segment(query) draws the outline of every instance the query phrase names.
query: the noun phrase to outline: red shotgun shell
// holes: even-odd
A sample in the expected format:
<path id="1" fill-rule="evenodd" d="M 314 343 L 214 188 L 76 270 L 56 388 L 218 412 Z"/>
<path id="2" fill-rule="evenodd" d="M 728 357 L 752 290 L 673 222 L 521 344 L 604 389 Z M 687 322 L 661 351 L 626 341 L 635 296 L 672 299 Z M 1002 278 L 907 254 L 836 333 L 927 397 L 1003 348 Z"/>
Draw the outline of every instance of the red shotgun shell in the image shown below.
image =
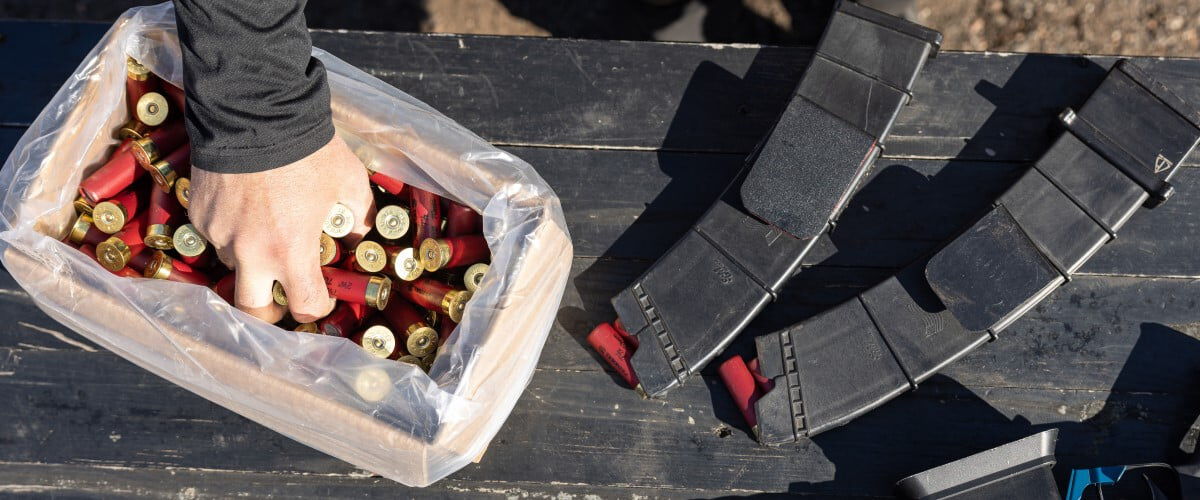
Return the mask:
<path id="1" fill-rule="evenodd" d="M 636 350 L 639 346 L 639 341 L 637 337 L 629 333 L 624 327 L 619 318 L 612 322 L 613 328 L 622 338 L 625 342 L 632 350 Z"/>
<path id="2" fill-rule="evenodd" d="M 321 333 L 332 336 L 343 337 L 349 337 L 364 321 L 371 310 L 364 304 L 348 302 L 339 302 L 330 314 L 318 322 Z"/>
<path id="3" fill-rule="evenodd" d="M 762 375 L 761 372 L 758 359 L 754 358 L 747 362 L 746 363 L 747 367 L 754 378 L 761 394 L 765 394 L 774 388 L 774 381 Z"/>
<path id="4" fill-rule="evenodd" d="M 381 187 L 385 191 L 393 195 L 398 195 L 405 189 L 405 183 L 397 179 L 381 173 L 368 169 L 370 182 Z"/>
<path id="5" fill-rule="evenodd" d="M 754 433 L 758 434 L 756 414 L 754 404 L 762 395 L 754 378 L 743 359 L 736 355 L 721 363 L 718 368 L 718 372 L 724 384 L 727 388 L 735 404 Z"/>
<path id="6" fill-rule="evenodd" d="M 353 255 L 357 271 L 369 273 L 377 273 L 382 271 L 387 267 L 388 261 L 387 253 L 383 246 L 374 241 L 366 240 L 362 240 L 355 248 Z"/>
<path id="7" fill-rule="evenodd" d="M 391 302 L 383 311 L 383 316 L 394 328 L 399 337 L 404 340 L 404 346 L 408 353 L 418 357 L 423 357 L 437 350 L 438 342 L 438 333 L 430 327 L 421 314 L 412 304 L 401 300 L 391 301 Z"/>
<path id="8" fill-rule="evenodd" d="M 170 108 L 165 97 L 160 93 L 151 91 L 144 94 L 137 100 L 134 109 L 134 113 L 138 121 L 144 124 L 152 127 L 161 125 L 167 118 L 170 112 Z"/>
<path id="9" fill-rule="evenodd" d="M 411 215 L 414 228 L 413 239 L 413 248 L 420 248 L 422 243 L 425 239 L 436 238 L 441 235 L 441 218 L 440 201 L 437 195 L 410 186 L 411 194 Z"/>
<path id="10" fill-rule="evenodd" d="M 360 273 L 332 267 L 322 267 L 322 272 L 328 290 L 331 296 L 339 300 L 365 304 L 371 307 L 382 310 L 387 306 L 390 298 L 391 280 L 382 276 Z"/>
<path id="11" fill-rule="evenodd" d="M 130 220 L 122 230 L 95 246 L 99 260 L 106 268 L 112 271 L 117 271 L 129 264 L 132 257 L 142 252 L 145 247 L 142 237 L 142 232 L 145 225 L 145 215 Z"/>
<path id="12" fill-rule="evenodd" d="M 444 236 L 458 236 L 482 233 L 482 219 L 481 215 L 465 205 L 447 199 L 445 209 L 446 227 L 445 225 Z"/>
<path id="13" fill-rule="evenodd" d="M 419 258 L 424 269 L 429 272 L 471 265 L 487 259 L 489 255 L 489 251 L 486 240 L 482 235 L 470 235 L 427 239 L 422 242 L 419 248 Z"/>
<path id="14" fill-rule="evenodd" d="M 477 263 L 468 267 L 463 274 L 463 280 L 465 288 L 469 291 L 473 292 L 477 292 L 490 268 L 489 264 L 483 263 Z"/>
<path id="15" fill-rule="evenodd" d="M 107 162 L 81 182 L 79 192 L 84 199 L 93 204 L 112 197 L 129 187 L 146 173 L 145 169 L 140 168 L 132 152 L 132 140 L 127 140 L 121 143 Z"/>
<path id="16" fill-rule="evenodd" d="M 187 264 L 173 259 L 161 251 L 156 251 L 144 271 L 144 276 L 148 278 L 160 279 L 206 286 L 211 285 L 211 279 L 203 273 Z"/>
<path id="17" fill-rule="evenodd" d="M 438 331 L 439 345 L 445 344 L 453 333 L 457 326 L 457 323 L 448 318 L 442 318 L 438 324 Z"/>
<path id="18" fill-rule="evenodd" d="M 75 246 L 88 245 L 94 247 L 108 238 L 109 236 L 94 225 L 91 216 L 86 214 L 80 214 L 72 226 L 67 240 Z"/>
<path id="19" fill-rule="evenodd" d="M 174 249 L 174 242 L 173 238 L 174 228 L 183 218 L 183 208 L 179 204 L 173 193 L 167 192 L 157 189 L 150 189 L 150 201 L 147 213 L 148 223 L 144 236 L 145 245 L 155 249 L 164 250 Z"/>
<path id="20" fill-rule="evenodd" d="M 109 271 L 113 274 L 122 277 L 142 277 L 142 273 L 130 267 L 125 267 L 118 271 Z M 79 247 L 80 251 L 94 260 L 99 263 L 99 261 L 94 246 L 90 245 L 83 245 Z"/>
<path id="21" fill-rule="evenodd" d="M 375 219 L 375 229 L 378 234 L 384 238 L 390 240 L 399 239 L 407 233 L 410 226 L 410 218 L 408 210 L 398 205 L 386 205 L 378 210 Z"/>
<path id="22" fill-rule="evenodd" d="M 134 59 L 126 57 L 126 94 L 127 108 L 132 116 L 136 116 L 137 103 L 142 96 L 156 89 L 157 80 L 147 68 Z"/>
<path id="23" fill-rule="evenodd" d="M 407 300 L 423 308 L 445 314 L 456 323 L 461 322 L 467 303 L 472 296 L 472 292 L 465 290 L 457 290 L 445 283 L 426 277 L 409 282 L 405 281 L 396 282 L 393 284 L 397 292 Z"/>
<path id="24" fill-rule="evenodd" d="M 171 239 L 171 246 L 180 256 L 190 258 L 199 258 L 208 253 L 208 242 L 195 228 L 191 223 L 185 223 L 176 228 Z"/>
<path id="25" fill-rule="evenodd" d="M 146 191 L 135 186 L 118 194 L 112 198 L 101 202 L 94 206 L 92 212 L 93 223 L 103 231 L 109 234 L 113 234 L 123 229 L 127 223 L 140 213 L 147 203 L 147 195 Z"/>
<path id="26" fill-rule="evenodd" d="M 343 250 L 337 240 L 323 232 L 320 236 L 320 241 L 319 258 L 321 266 L 335 265 L 343 259 Z"/>
<path id="27" fill-rule="evenodd" d="M 175 182 L 174 188 L 173 190 L 178 201 L 185 210 L 189 208 L 190 200 L 190 179 L 187 177 L 180 177 Z"/>
<path id="28" fill-rule="evenodd" d="M 131 149 L 138 163 L 143 169 L 152 170 L 153 164 L 166 155 L 186 144 L 188 138 L 182 120 L 173 120 L 164 126 L 152 130 L 144 137 L 133 142 Z"/>
<path id="29" fill-rule="evenodd" d="M 382 324 L 373 324 L 357 332 L 349 337 L 351 341 L 359 345 L 371 354 L 377 357 L 387 359 L 397 359 L 405 354 L 401 345 L 392 329 Z"/>
<path id="30" fill-rule="evenodd" d="M 384 271 L 388 274 L 403 281 L 413 281 L 421 276 L 423 269 L 417 257 L 415 249 L 407 247 L 390 245 L 385 245 L 385 251 L 388 257 L 388 264 Z"/>
<path id="31" fill-rule="evenodd" d="M 636 389 L 640 386 L 637 376 L 632 367 L 631 360 L 633 353 L 609 323 L 601 323 L 587 337 L 588 343 L 617 373 L 630 387 Z"/>
<path id="32" fill-rule="evenodd" d="M 147 169 L 156 185 L 165 192 L 172 192 L 175 182 L 180 178 L 186 178 L 190 173 L 190 144 L 185 143 L 172 151 L 163 158 L 152 163 Z"/>
<path id="33" fill-rule="evenodd" d="M 225 275 L 212 286 L 212 290 L 221 298 L 231 305 L 234 304 L 236 283 L 236 274 L 231 272 Z"/>

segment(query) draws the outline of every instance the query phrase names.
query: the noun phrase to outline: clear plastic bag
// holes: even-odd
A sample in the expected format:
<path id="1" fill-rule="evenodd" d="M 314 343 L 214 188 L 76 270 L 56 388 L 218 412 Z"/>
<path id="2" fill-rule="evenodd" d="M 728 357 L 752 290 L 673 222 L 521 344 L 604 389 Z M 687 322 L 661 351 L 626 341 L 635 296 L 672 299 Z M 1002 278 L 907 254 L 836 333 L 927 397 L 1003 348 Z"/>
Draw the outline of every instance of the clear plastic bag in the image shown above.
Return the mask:
<path id="1" fill-rule="evenodd" d="M 327 66 L 337 130 L 374 168 L 423 189 L 461 201 L 484 215 L 484 229 L 492 255 L 492 266 L 453 337 L 440 350 L 429 376 L 413 366 L 375 358 L 345 339 L 280 330 L 236 310 L 206 288 L 161 280 L 118 278 L 61 241 L 74 216 L 72 205 L 81 178 L 100 165 L 116 143 L 111 134 L 130 117 L 124 106 L 125 57 L 133 56 L 165 80 L 181 85 L 181 62 L 172 7 L 169 3 L 127 11 L 84 60 L 20 140 L 0 172 L 0 260 L 45 312 L 65 325 L 144 368 L 206 398 L 321 451 L 406 485 L 426 486 L 480 457 L 528 384 L 559 305 L 571 265 L 572 249 L 558 198 L 527 163 L 492 146 L 427 105 L 317 48 L 313 52 Z"/>

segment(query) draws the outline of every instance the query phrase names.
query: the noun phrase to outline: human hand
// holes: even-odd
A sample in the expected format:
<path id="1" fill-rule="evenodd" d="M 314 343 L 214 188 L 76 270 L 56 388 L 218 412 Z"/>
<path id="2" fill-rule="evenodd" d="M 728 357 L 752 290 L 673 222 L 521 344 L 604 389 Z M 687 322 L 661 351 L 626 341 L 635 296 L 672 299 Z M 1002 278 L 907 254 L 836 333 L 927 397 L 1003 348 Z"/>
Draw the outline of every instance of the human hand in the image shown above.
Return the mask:
<path id="1" fill-rule="evenodd" d="M 275 280 L 281 283 L 288 297 L 288 309 L 297 322 L 312 322 L 332 311 L 334 301 L 327 292 L 319 264 L 319 242 L 323 223 L 333 205 L 340 202 L 355 213 L 355 229 L 346 239 L 353 244 L 368 232 L 375 209 L 366 169 L 341 139 L 336 136 L 330 142 L 312 154 L 294 163 L 267 171 L 251 173 L 215 173 L 193 168 L 191 179 L 191 196 L 189 214 L 193 224 L 214 246 L 221 261 L 236 271 L 235 307 L 270 323 L 279 322 L 286 310 L 273 301 L 271 290 Z"/>

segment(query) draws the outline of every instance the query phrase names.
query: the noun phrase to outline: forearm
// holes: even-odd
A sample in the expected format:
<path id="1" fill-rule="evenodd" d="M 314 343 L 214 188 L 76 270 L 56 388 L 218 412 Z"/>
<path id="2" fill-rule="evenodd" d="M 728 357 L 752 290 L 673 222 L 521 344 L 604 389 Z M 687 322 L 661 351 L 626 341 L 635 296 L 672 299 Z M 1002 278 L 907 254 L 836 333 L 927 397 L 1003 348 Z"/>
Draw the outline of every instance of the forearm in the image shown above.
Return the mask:
<path id="1" fill-rule="evenodd" d="M 174 0 L 182 50 L 184 82 L 188 100 L 185 120 L 192 145 L 192 162 L 195 167 L 212 172 L 235 173 L 263 171 L 290 164 L 308 156 L 329 142 L 333 135 L 327 82 L 323 65 L 311 55 L 311 43 L 303 11 L 306 0 Z"/>

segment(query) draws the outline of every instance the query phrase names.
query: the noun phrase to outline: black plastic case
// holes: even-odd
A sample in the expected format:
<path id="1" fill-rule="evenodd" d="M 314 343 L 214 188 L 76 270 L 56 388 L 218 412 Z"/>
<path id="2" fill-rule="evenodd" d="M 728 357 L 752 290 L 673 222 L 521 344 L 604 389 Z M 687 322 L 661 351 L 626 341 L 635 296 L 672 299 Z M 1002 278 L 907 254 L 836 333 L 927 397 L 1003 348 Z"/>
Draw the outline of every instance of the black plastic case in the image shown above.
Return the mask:
<path id="1" fill-rule="evenodd" d="M 1065 130 L 1038 162 L 1001 196 L 990 212 L 931 256 L 921 260 L 854 299 L 783 330 L 756 339 L 760 369 L 775 385 L 755 402 L 759 441 L 774 445 L 809 437 L 847 422 L 912 388 L 947 364 L 986 342 L 1063 283 L 1118 231 L 1140 205 L 1155 206 L 1171 195 L 1169 180 L 1200 139 L 1200 114 L 1129 61 L 1119 61 L 1080 110 L 1065 112 L 1061 117 Z"/>
<path id="2" fill-rule="evenodd" d="M 696 225 L 643 275 L 611 300 L 624 327 L 639 340 L 631 361 L 644 396 L 661 396 L 705 366 L 767 305 L 799 266 L 802 258 L 844 207 L 847 199 L 880 152 L 881 144 L 901 107 L 909 100 L 908 90 L 927 58 L 936 54 L 941 38 L 939 33 L 846 1 L 838 5 L 806 73 L 775 127 L 748 161 L 748 165 Z"/>

